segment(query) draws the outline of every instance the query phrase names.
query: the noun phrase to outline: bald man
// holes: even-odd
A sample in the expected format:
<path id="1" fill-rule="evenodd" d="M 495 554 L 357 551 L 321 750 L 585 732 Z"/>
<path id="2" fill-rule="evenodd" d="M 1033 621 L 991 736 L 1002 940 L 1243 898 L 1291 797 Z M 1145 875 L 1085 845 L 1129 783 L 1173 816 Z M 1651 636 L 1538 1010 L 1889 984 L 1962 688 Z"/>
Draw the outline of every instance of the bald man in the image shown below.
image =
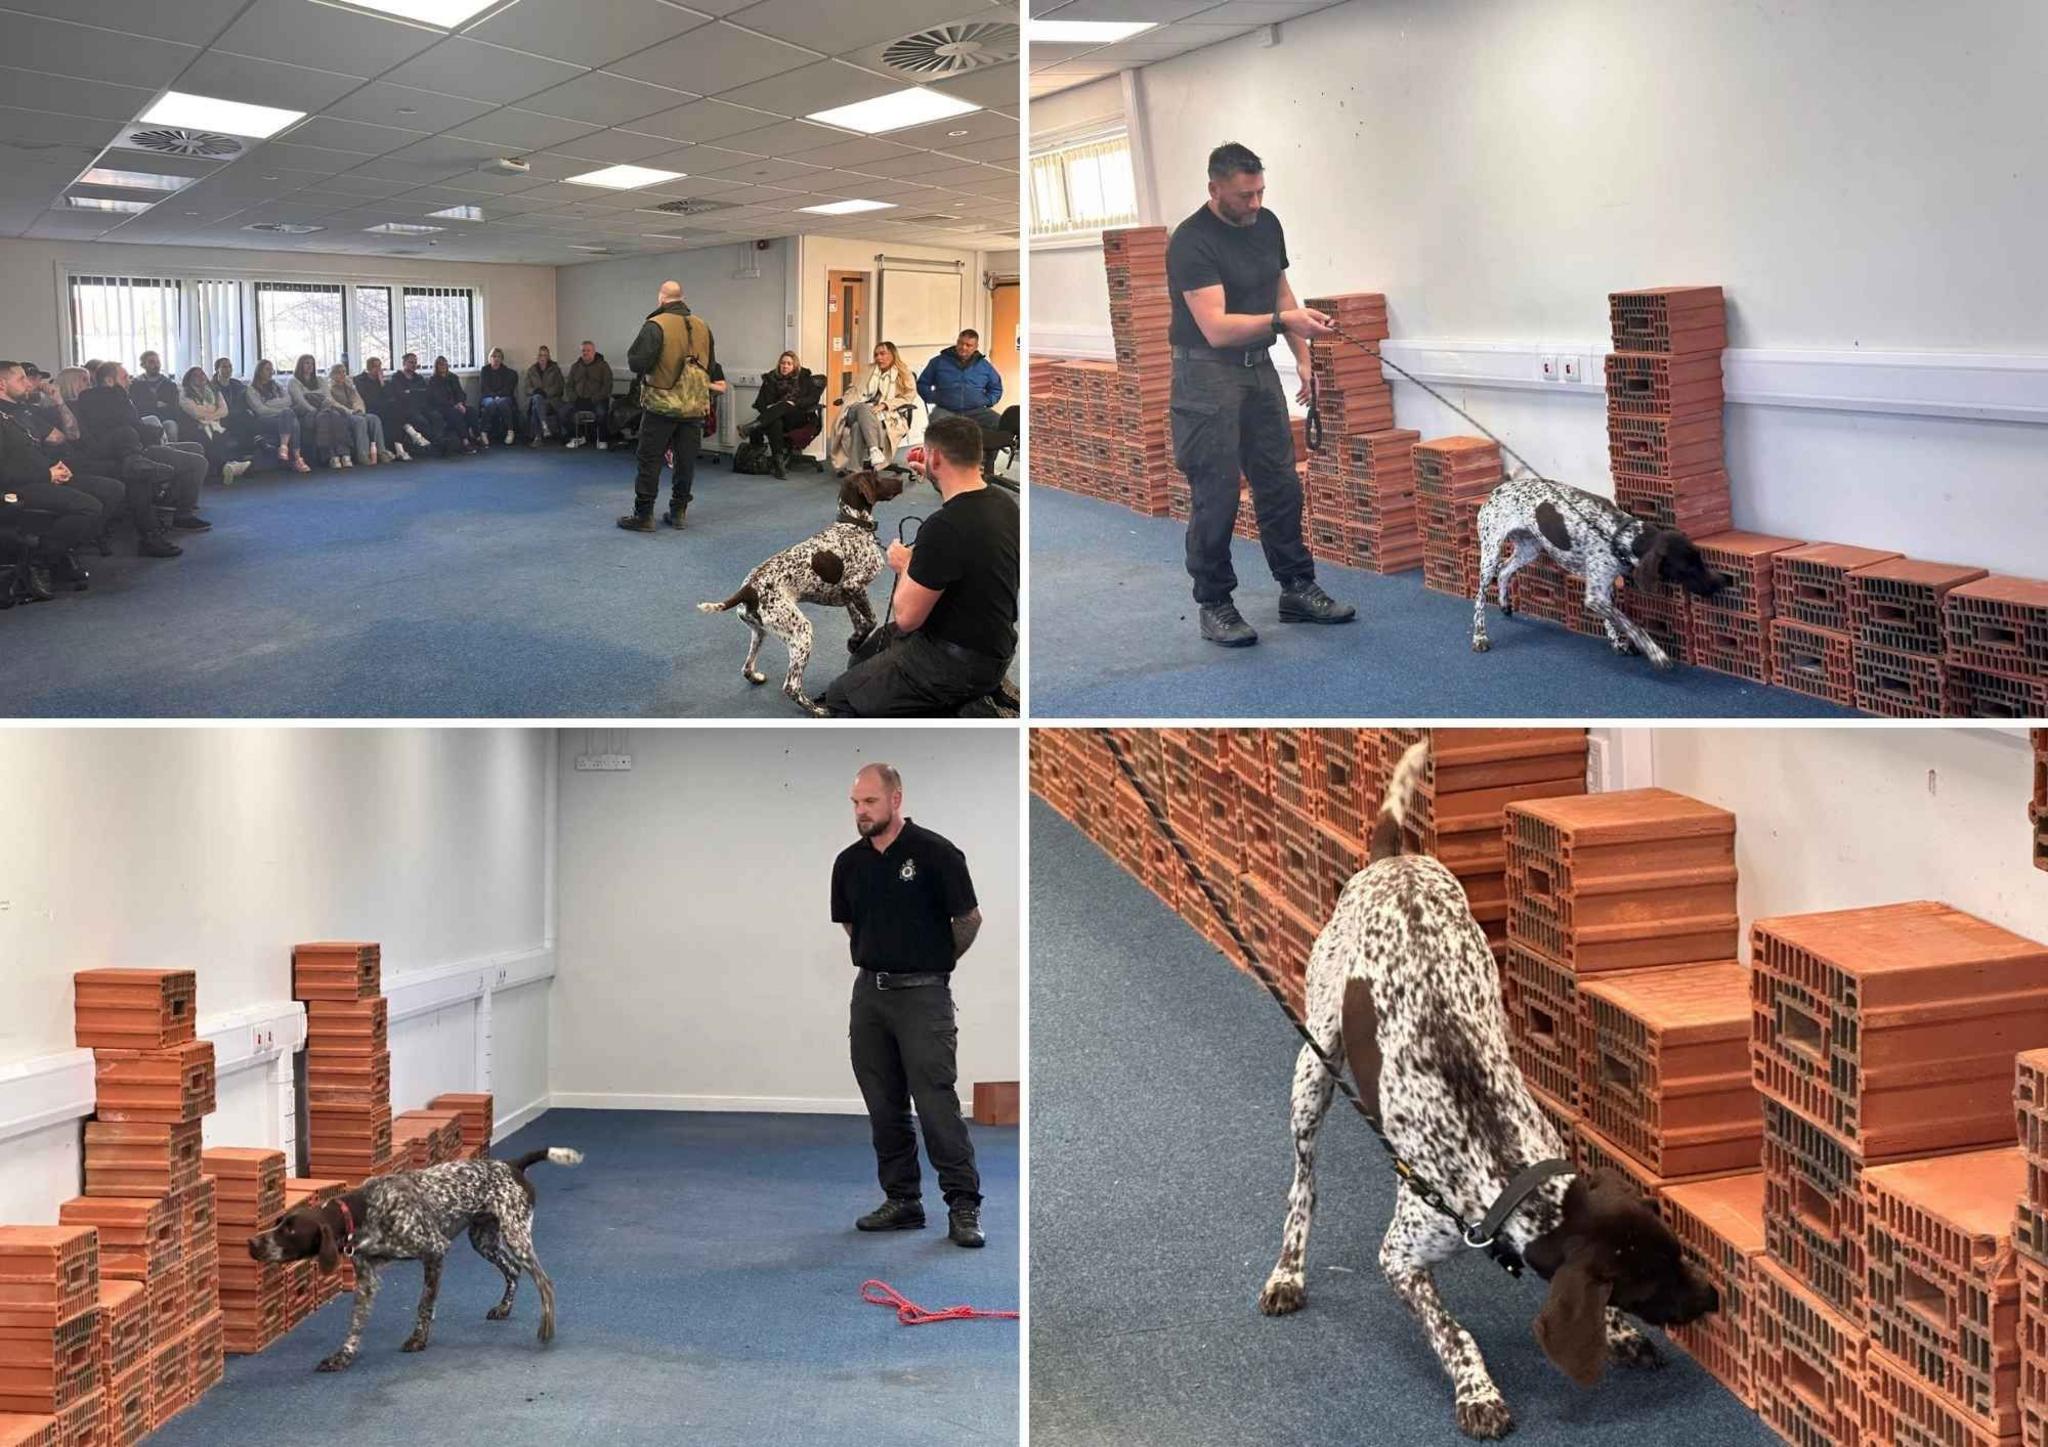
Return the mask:
<path id="1" fill-rule="evenodd" d="M 851 938 L 851 962 L 857 967 L 849 1036 L 853 1067 L 868 1110 L 884 1203 L 855 1222 L 864 1233 L 922 1229 L 926 1225 L 912 1106 L 949 1212 L 949 1239 L 958 1246 L 981 1248 L 979 1177 L 956 1089 L 957 1024 L 950 982 L 955 965 L 975 939 L 982 920 L 964 856 L 951 842 L 902 814 L 902 779 L 894 767 L 876 762 L 858 771 L 850 793 L 858 839 L 836 858 L 831 883 L 831 914 Z"/>
<path id="2" fill-rule="evenodd" d="M 672 454 L 673 480 L 667 523 L 680 530 L 692 495 L 695 465 L 710 412 L 712 383 L 718 371 L 711 328 L 685 305 L 681 284 L 671 279 L 660 286 L 656 306 L 628 351 L 628 367 L 641 378 L 640 399 L 644 411 L 638 443 L 634 511 L 618 519 L 619 528 L 642 533 L 655 533 L 654 511 L 665 457 Z"/>

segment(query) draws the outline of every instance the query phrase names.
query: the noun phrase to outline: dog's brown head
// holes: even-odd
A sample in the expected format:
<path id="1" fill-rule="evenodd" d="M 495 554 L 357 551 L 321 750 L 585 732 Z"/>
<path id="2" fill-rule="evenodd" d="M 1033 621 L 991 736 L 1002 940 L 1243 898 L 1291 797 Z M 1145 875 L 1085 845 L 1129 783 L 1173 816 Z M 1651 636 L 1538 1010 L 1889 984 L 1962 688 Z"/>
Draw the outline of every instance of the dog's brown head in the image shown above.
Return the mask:
<path id="1" fill-rule="evenodd" d="M 1578 1174 L 1567 1188 L 1560 1225 L 1530 1243 L 1523 1256 L 1528 1265 L 1551 1283 L 1548 1296 L 1533 1325 L 1538 1342 L 1556 1366 L 1581 1386 L 1590 1386 L 1599 1378 L 1608 1357 L 1605 1311 L 1611 1306 L 1657 1326 L 1684 1324 L 1721 1308 L 1717 1288 L 1685 1260 L 1678 1240 L 1622 1176 L 1604 1171 Z"/>
<path id="2" fill-rule="evenodd" d="M 1727 584 L 1728 579 L 1710 567 L 1699 550 L 1683 532 L 1673 528 L 1651 527 L 1639 535 L 1633 545 L 1636 561 L 1632 574 L 1633 586 L 1647 591 L 1661 584 L 1674 585 L 1703 598 L 1715 597 Z"/>
<path id="3" fill-rule="evenodd" d="M 870 468 L 853 471 L 843 480 L 838 500 L 841 507 L 861 513 L 871 513 L 878 504 L 899 497 L 904 486 L 901 477 L 893 472 L 883 474 Z"/>
<path id="4" fill-rule="evenodd" d="M 255 1261 L 270 1263 L 286 1263 L 317 1257 L 322 1271 L 333 1271 L 339 1264 L 342 1246 L 342 1232 L 334 1206 L 300 1207 L 287 1213 L 276 1227 L 249 1239 L 249 1254 Z"/>

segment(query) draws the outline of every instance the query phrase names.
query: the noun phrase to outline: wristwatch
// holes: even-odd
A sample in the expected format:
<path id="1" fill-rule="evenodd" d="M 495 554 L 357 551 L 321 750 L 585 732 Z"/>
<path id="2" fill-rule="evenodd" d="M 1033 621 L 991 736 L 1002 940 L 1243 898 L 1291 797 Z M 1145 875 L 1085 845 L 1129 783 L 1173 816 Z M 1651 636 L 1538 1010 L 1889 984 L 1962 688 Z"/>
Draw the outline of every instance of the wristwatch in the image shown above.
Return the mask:
<path id="1" fill-rule="evenodd" d="M 1278 309 L 1272 314 L 1272 325 L 1273 335 L 1277 338 L 1285 335 L 1286 329 L 1282 314 Z"/>

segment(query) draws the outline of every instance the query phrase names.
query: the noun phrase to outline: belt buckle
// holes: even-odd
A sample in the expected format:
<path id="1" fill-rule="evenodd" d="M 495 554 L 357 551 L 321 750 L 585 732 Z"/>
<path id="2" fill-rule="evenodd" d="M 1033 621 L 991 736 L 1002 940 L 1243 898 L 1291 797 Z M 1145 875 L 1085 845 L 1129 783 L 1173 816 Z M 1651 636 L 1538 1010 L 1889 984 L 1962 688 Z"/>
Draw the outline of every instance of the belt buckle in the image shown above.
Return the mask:
<path id="1" fill-rule="evenodd" d="M 1249 370 L 1257 365 L 1257 353 L 1252 349 L 1246 348 L 1242 354 L 1242 365 Z"/>

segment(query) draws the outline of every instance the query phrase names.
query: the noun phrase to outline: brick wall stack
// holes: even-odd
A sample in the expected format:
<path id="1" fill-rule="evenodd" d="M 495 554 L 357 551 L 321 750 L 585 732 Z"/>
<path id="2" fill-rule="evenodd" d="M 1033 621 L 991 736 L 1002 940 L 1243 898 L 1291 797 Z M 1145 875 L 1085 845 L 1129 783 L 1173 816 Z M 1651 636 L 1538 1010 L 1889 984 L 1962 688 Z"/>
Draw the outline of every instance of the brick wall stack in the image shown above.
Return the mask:
<path id="1" fill-rule="evenodd" d="M 1771 556 L 1775 615 L 1771 625 L 1773 682 L 1779 686 L 1850 707 L 1857 705 L 1848 576 L 1854 569 L 1898 557 L 1894 552 L 1829 543 L 1816 543 L 1775 553 Z"/>
<path id="2" fill-rule="evenodd" d="M 1422 537 L 1424 587 L 1470 600 L 1476 592 L 1480 568 L 1476 520 L 1478 511 L 1503 478 L 1499 444 L 1476 437 L 1455 436 L 1417 442 L 1414 451 L 1417 504 Z"/>
<path id="3" fill-rule="evenodd" d="M 1725 580 L 1721 591 L 1711 598 L 1689 597 L 1687 656 L 1692 663 L 1760 683 L 1772 682 L 1773 642 L 1771 628 L 1776 615 L 1773 558 L 1800 545 L 1800 540 L 1746 532 L 1730 531 L 1696 538 L 1704 562 Z"/>
<path id="4" fill-rule="evenodd" d="M 2029 1445 L 2048 1441 L 2048 1048 L 2022 1052 L 2016 1057 L 2014 1099 L 2018 1143 L 2025 1165 L 2024 1181 L 2010 1230 L 2018 1273 L 2020 1364 L 2018 1400 L 2022 1436 Z"/>
<path id="5" fill-rule="evenodd" d="M 1389 335 L 1385 298 L 1379 293 L 1349 293 L 1309 299 L 1304 305 L 1331 315 L 1346 338 L 1309 343 L 1318 414 L 1323 430 L 1322 447 L 1307 455 L 1305 533 L 1312 553 L 1321 560 L 1383 572 L 1405 571 L 1420 560 L 1420 542 L 1414 514 L 1412 448 L 1419 434 L 1394 429 L 1392 391 L 1385 380 L 1376 348 Z"/>
<path id="6" fill-rule="evenodd" d="M 2028 808 L 2028 816 L 2032 829 L 2031 856 L 2036 868 L 2048 870 L 2048 728 L 2030 729 L 2033 758 L 2032 798 Z"/>
<path id="7" fill-rule="evenodd" d="M 1852 660 L 1856 681 L 1856 704 L 1865 711 L 1895 717 L 1940 717 L 1947 709 L 1947 689 L 1943 657 L 1946 644 L 1944 617 L 1945 597 L 1955 588 L 1987 576 L 1985 569 L 1898 557 L 1850 570 L 1846 590 L 1853 642 Z"/>
<path id="8" fill-rule="evenodd" d="M 342 1292 L 345 1278 L 352 1287 L 352 1270 L 343 1269 L 322 1273 L 315 1257 L 286 1265 L 285 1330 L 289 1330 L 327 1301 Z M 344 1194 L 349 1189 L 347 1181 L 288 1177 L 282 1183 L 285 1214 L 301 1207 L 318 1207 Z"/>
<path id="9" fill-rule="evenodd" d="M 0 1321 L 0 1413 L 29 1420 L 16 1423 L 24 1439 L 46 1434 L 51 1443 L 98 1443 L 105 1421 L 109 1362 L 102 1358 L 102 1309 L 97 1237 L 90 1226 L 0 1226 L 0 1302 L 6 1306 Z"/>
<path id="10" fill-rule="evenodd" d="M 2048 716 L 2048 582 L 1992 574 L 1949 589 L 1942 602 L 1946 711 L 1953 717 L 2027 718 Z"/>
<path id="11" fill-rule="evenodd" d="M 458 1118 L 460 1139 L 457 1153 L 450 1158 L 479 1159 L 487 1157 L 494 1130 L 493 1095 L 485 1093 L 444 1093 L 433 1098 L 429 1103 L 429 1110 L 454 1112 Z"/>
<path id="12" fill-rule="evenodd" d="M 1172 361 L 1168 332 L 1172 312 L 1164 262 L 1170 233 L 1165 227 L 1138 227 L 1103 232 L 1102 242 L 1108 282 L 1111 329 L 1116 361 L 1112 389 L 1112 406 L 1104 456 L 1109 479 L 1109 497 L 1140 513 L 1159 517 L 1168 513 L 1167 482 L 1172 468 L 1169 431 Z"/>
<path id="13" fill-rule="evenodd" d="M 216 1225 L 224 1346 L 230 1354 L 248 1355 L 263 1351 L 289 1328 L 288 1297 L 291 1269 L 287 1264 L 260 1262 L 250 1256 L 249 1241 L 276 1228 L 284 1215 L 286 1162 L 282 1151 L 244 1148 L 217 1148 L 205 1152 L 205 1167 L 216 1183 Z"/>
<path id="14" fill-rule="evenodd" d="M 1733 525 L 1724 459 L 1721 354 L 1726 345 L 1725 303 L 1720 286 L 1654 288 L 1609 294 L 1612 352 L 1605 361 L 1609 450 L 1616 500 L 1625 510 L 1696 538 L 1729 531 Z"/>
<path id="15" fill-rule="evenodd" d="M 393 1170 L 388 1007 L 381 993 L 381 947 L 370 941 L 321 941 L 295 945 L 293 952 L 294 996 L 305 1003 L 307 1016 L 306 1081 L 307 1161 L 310 1176 L 346 1180 L 352 1185 Z"/>

